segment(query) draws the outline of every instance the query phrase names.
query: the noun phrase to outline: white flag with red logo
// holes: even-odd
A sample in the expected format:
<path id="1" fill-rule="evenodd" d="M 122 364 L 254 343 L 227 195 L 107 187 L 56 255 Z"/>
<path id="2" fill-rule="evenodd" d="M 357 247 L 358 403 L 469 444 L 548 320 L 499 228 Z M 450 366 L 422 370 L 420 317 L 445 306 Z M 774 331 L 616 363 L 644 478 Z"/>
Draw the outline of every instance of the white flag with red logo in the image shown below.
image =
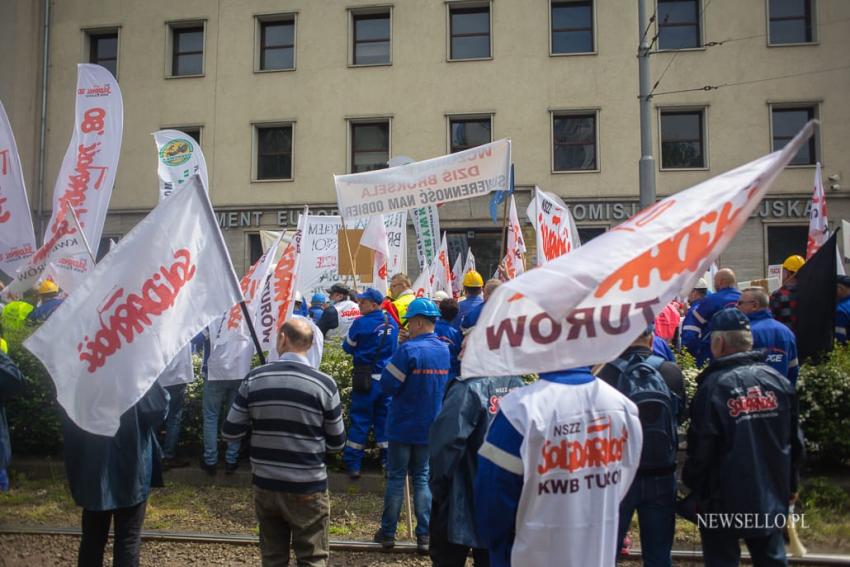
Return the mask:
<path id="1" fill-rule="evenodd" d="M 439 247 L 437 253 L 432 262 L 430 270 L 431 274 L 432 292 L 443 291 L 452 297 L 451 269 L 449 264 L 446 233 L 444 233 Z"/>
<path id="2" fill-rule="evenodd" d="M 813 194 L 810 209 L 810 219 L 806 255 L 806 260 L 810 259 L 817 251 L 829 238 L 828 217 L 825 195 L 822 180 L 821 165 L 818 161 L 815 172 Z"/>
<path id="3" fill-rule="evenodd" d="M 525 272 L 524 261 L 524 257 L 526 250 L 524 239 L 518 217 L 514 196 L 510 195 L 509 219 L 509 223 L 507 227 L 507 234 L 506 255 L 503 260 L 504 270 L 504 274 L 507 279 L 512 279 Z"/>
<path id="4" fill-rule="evenodd" d="M 153 133 L 157 151 L 157 169 L 160 189 L 159 198 L 160 202 L 185 184 L 192 175 L 199 175 L 205 189 L 209 192 L 209 186 L 207 166 L 203 153 L 198 142 L 187 134 L 178 130 L 166 129 Z"/>
<path id="5" fill-rule="evenodd" d="M 476 271 L 476 261 L 473 253 L 471 248 L 468 248 L 467 253 L 466 259 L 464 264 L 463 273 L 464 275 L 472 271 Z"/>
<path id="6" fill-rule="evenodd" d="M 18 151 L 13 133 L 3 105 L 0 100 L 0 269 L 11 277 L 36 251 L 36 243 L 31 215 Z"/>
<path id="7" fill-rule="evenodd" d="M 372 279 L 372 286 L 386 296 L 388 288 L 388 269 L 387 264 L 389 255 L 388 237 L 383 214 L 369 217 L 369 221 L 361 237 L 360 244 L 374 251 L 374 255 Z"/>
<path id="8" fill-rule="evenodd" d="M 33 333 L 24 344 L 46 367 L 56 385 L 58 401 L 76 424 L 90 433 L 111 436 L 118 430 L 121 415 L 138 401 L 183 347 L 215 317 L 241 299 L 241 293 L 211 205 L 199 181 L 195 178 L 186 187 L 158 206 L 123 238 L 109 255 L 102 260 L 74 293 L 58 307 L 48 322 Z"/>
<path id="9" fill-rule="evenodd" d="M 414 282 L 412 288 L 417 298 L 418 297 L 430 297 L 433 293 L 433 288 L 432 284 L 433 278 L 428 267 L 422 270 Z"/>
<path id="10" fill-rule="evenodd" d="M 540 266 L 579 247 L 574 221 L 568 207 L 555 195 L 545 193 L 535 186 L 534 196 L 526 211 L 536 231 L 537 265 Z"/>
<path id="11" fill-rule="evenodd" d="M 306 205 L 300 217 L 295 233 L 269 276 L 268 285 L 272 328 L 268 329 L 262 316 L 266 311 L 261 308 L 261 344 L 264 349 L 269 348 L 269 359 L 274 360 L 278 358 L 276 337 L 280 328 L 293 313 L 295 294 L 301 286 L 302 274 L 301 266 L 303 246 L 310 222 L 310 218 Z"/>
<path id="12" fill-rule="evenodd" d="M 66 202 L 63 212 L 57 218 L 58 230 L 53 233 L 52 239 L 40 247 L 14 275 L 13 279 L 0 293 L 0 299 L 8 301 L 22 298 L 25 293 L 37 285 L 40 280 L 49 279 L 55 282 L 65 294 L 70 294 L 94 268 L 95 262 L 77 218 L 70 204 Z"/>
<path id="13" fill-rule="evenodd" d="M 61 166 L 54 190 L 52 214 L 44 239 L 50 242 L 59 228 L 58 215 L 68 201 L 78 215 L 93 253 L 96 257 L 116 174 L 123 132 L 123 103 L 120 89 L 114 77 L 102 66 L 91 64 L 78 64 L 75 112 L 75 127 Z"/>
<path id="14" fill-rule="evenodd" d="M 501 285 L 488 300 L 476 325 L 468 338 L 462 363 L 464 376 L 502 375 L 561 370 L 614 360 L 647 326 L 680 290 L 690 288 L 722 252 L 747 220 L 778 175 L 813 132 L 814 123 L 809 123 L 785 148 L 671 196 L 645 209 L 625 222 L 570 253 Z"/>
<path id="15" fill-rule="evenodd" d="M 464 273 L 462 267 L 462 254 L 459 253 L 457 256 L 451 272 L 452 278 L 452 296 L 455 300 L 459 298 L 463 291 L 462 281 Z"/>

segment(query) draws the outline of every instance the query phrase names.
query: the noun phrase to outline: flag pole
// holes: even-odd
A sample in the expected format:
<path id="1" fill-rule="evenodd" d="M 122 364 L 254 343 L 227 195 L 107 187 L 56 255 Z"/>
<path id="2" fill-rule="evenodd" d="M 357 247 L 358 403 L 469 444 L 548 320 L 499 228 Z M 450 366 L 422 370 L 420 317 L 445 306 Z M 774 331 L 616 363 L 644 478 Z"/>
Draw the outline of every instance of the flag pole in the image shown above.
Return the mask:
<path id="1" fill-rule="evenodd" d="M 499 259 L 500 266 L 505 255 L 505 251 L 507 242 L 507 230 L 508 208 L 508 199 L 514 194 L 514 167 L 511 163 L 509 184 L 509 188 L 504 202 L 503 211 L 502 238 Z"/>
<path id="2" fill-rule="evenodd" d="M 356 279 L 354 275 L 356 272 L 356 268 L 353 256 L 351 251 L 350 242 L 346 226 L 344 217 L 340 217 L 341 219 L 341 229 L 342 229 L 347 251 L 348 258 L 350 263 L 352 273 L 348 275 L 351 279 L 352 284 L 351 288 L 356 290 Z"/>
<path id="3" fill-rule="evenodd" d="M 245 300 L 243 299 L 240 303 L 242 313 L 248 327 L 252 339 L 261 364 L 266 364 L 266 359 L 262 349 L 251 318 L 249 314 Z"/>

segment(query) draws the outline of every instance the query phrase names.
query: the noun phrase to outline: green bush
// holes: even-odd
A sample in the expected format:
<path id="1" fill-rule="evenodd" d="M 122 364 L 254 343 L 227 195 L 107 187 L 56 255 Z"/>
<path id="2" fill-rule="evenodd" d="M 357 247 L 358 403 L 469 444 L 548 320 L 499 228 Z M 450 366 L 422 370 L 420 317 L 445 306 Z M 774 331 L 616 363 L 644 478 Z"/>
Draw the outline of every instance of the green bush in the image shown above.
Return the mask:
<path id="1" fill-rule="evenodd" d="M 826 461 L 841 464 L 850 463 L 850 404 L 847 400 L 847 396 L 850 391 L 850 347 L 838 345 L 819 365 L 802 365 L 797 385 L 800 409 L 800 419 L 808 450 Z"/>

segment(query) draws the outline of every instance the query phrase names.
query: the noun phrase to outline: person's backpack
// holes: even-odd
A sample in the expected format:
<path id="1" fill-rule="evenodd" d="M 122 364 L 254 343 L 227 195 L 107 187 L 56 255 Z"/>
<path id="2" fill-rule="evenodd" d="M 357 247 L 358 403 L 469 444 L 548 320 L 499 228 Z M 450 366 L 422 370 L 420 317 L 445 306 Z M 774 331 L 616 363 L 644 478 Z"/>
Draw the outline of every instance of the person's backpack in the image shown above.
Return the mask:
<path id="1" fill-rule="evenodd" d="M 621 358 L 612 363 L 620 372 L 615 387 L 637 405 L 643 433 L 643 446 L 639 469 L 646 470 L 675 468 L 677 447 L 677 417 L 679 413 L 679 397 L 671 391 L 660 372 L 660 366 L 666 361 L 655 354 L 646 357 L 636 354 L 627 359 Z"/>

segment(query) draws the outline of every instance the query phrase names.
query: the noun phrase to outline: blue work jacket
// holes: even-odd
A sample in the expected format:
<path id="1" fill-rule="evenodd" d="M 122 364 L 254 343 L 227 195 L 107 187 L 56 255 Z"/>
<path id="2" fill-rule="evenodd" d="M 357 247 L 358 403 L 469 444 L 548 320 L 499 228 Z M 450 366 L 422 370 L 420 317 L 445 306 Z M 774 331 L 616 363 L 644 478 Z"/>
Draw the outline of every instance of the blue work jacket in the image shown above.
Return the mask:
<path id="1" fill-rule="evenodd" d="M 795 384 L 799 373 L 799 366 L 797 353 L 796 340 L 793 332 L 785 325 L 775 320 L 768 308 L 748 314 L 753 338 L 753 350 L 766 350 L 766 363 Z"/>
<path id="2" fill-rule="evenodd" d="M 460 375 L 460 361 L 459 356 L 463 338 L 463 335 L 448 322 L 442 319 L 438 319 L 435 328 L 435 334 L 448 346 L 450 355 L 451 367 L 451 371 L 449 375 L 449 381 Z"/>
<path id="3" fill-rule="evenodd" d="M 393 318 L 381 310 L 379 309 L 355 319 L 350 328 L 346 339 L 342 344 L 343 350 L 353 356 L 353 362 L 354 366 L 365 365 L 373 365 L 373 374 L 380 374 L 395 351 L 397 343 L 398 327 Z"/>

